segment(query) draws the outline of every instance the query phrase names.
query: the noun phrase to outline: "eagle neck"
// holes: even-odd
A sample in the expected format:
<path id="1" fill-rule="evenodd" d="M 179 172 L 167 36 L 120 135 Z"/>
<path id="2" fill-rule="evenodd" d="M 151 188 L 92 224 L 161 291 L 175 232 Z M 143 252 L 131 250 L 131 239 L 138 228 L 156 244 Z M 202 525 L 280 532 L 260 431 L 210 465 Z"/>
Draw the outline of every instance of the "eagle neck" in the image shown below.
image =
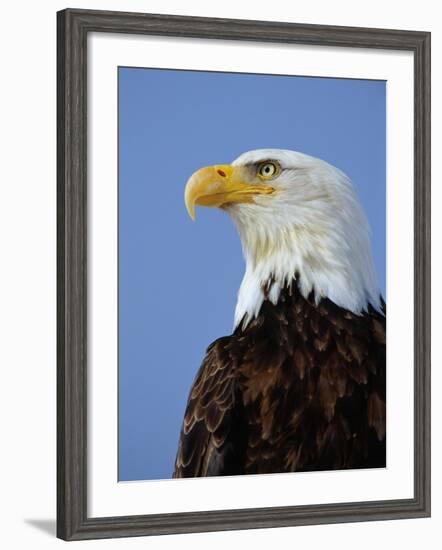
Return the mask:
<path id="1" fill-rule="evenodd" d="M 336 305 L 360 316 L 372 306 L 376 311 L 381 311 L 381 297 L 377 283 L 368 240 L 365 244 L 363 253 L 359 250 L 353 254 L 349 243 L 325 236 L 322 241 L 310 240 L 305 231 L 294 228 L 285 229 L 279 234 L 274 234 L 274 241 L 278 245 L 269 247 L 269 237 L 265 236 L 265 241 L 259 241 L 260 231 L 247 231 L 238 223 L 246 265 L 245 273 L 239 290 L 235 313 L 234 328 L 241 326 L 244 330 L 251 321 L 259 315 L 264 302 L 269 302 L 276 305 L 283 289 L 289 289 L 295 284 L 305 299 L 312 299 L 316 306 L 322 299 L 327 298 Z"/>

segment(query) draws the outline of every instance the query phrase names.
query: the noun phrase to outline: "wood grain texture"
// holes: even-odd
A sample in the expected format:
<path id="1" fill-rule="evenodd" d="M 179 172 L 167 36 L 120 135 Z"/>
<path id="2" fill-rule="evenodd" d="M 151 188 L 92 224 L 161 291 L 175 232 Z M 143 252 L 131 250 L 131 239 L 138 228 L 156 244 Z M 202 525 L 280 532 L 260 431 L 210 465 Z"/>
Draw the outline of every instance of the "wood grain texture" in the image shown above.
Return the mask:
<path id="1" fill-rule="evenodd" d="M 314 25 L 82 10 L 59 11 L 57 18 L 57 181 L 57 418 L 57 536 L 65 540 L 152 535 L 392 519 L 423 517 L 430 515 L 430 33 L 423 32 Z M 414 498 L 401 500 L 200 512 L 97 518 L 87 517 L 87 248 L 86 204 L 87 194 L 87 131 L 86 124 L 87 102 L 87 34 L 92 31 L 197 38 L 376 48 L 413 51 L 415 63 L 415 243 L 415 337 L 415 454 Z"/>
<path id="2" fill-rule="evenodd" d="M 67 539 L 79 530 L 86 517 L 86 494 L 87 396 L 86 379 L 87 357 L 87 279 L 86 266 L 87 253 L 86 200 L 87 195 L 86 148 L 86 33 L 74 18 L 58 13 L 57 96 L 58 103 L 57 116 L 58 125 L 57 154 L 57 195 L 57 248 L 58 252 L 57 303 L 58 339 L 57 363 L 57 535 Z"/>

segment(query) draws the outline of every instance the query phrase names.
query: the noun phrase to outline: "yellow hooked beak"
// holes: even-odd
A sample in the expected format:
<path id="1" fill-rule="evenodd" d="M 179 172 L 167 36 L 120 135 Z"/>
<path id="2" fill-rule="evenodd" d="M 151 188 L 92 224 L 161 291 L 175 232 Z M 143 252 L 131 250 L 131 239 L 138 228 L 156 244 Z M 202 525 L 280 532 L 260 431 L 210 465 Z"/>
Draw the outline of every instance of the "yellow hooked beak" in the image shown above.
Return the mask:
<path id="1" fill-rule="evenodd" d="M 195 219 L 195 205 L 211 207 L 221 207 L 230 203 L 248 203 L 253 202 L 255 196 L 274 193 L 274 188 L 270 186 L 262 184 L 256 185 L 242 182 L 242 176 L 243 172 L 242 168 L 230 165 L 217 165 L 202 168 L 194 173 L 187 182 L 185 189 L 185 204 L 188 212 L 191 218 Z"/>

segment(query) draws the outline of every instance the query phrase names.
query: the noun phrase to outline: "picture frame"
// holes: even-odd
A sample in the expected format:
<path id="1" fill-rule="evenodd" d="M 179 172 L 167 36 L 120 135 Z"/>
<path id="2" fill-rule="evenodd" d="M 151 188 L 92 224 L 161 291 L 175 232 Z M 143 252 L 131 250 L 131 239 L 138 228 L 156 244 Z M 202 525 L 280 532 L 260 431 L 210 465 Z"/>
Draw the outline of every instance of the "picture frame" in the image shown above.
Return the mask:
<path id="1" fill-rule="evenodd" d="M 241 20 L 68 9 L 57 14 L 57 318 L 57 536 L 65 540 L 74 540 L 304 525 L 428 517 L 430 513 L 430 33 L 424 32 Z M 92 33 L 107 33 L 253 42 L 271 44 L 296 44 L 412 52 L 414 60 L 414 497 L 403 499 L 200 511 L 100 517 L 88 517 L 88 406 L 87 401 L 88 289 L 88 163 L 87 123 L 88 36 Z"/>

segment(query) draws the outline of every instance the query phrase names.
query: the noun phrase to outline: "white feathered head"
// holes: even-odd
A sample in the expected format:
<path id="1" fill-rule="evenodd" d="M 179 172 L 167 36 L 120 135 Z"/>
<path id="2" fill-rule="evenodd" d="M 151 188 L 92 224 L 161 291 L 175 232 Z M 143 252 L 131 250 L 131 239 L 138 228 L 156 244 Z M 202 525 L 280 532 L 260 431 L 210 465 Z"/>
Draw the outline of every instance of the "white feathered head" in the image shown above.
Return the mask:
<path id="1" fill-rule="evenodd" d="M 380 296 L 371 253 L 368 223 L 349 178 L 335 167 L 319 159 L 295 151 L 275 149 L 261 149 L 244 153 L 229 165 L 217 165 L 203 168 L 194 173 L 188 181 L 185 190 L 185 201 L 189 214 L 193 219 L 195 205 L 219 207 L 229 213 L 238 228 L 246 262 L 246 271 L 239 293 L 235 316 L 235 326 L 243 319 L 244 326 L 258 314 L 265 297 L 277 304 L 281 289 L 296 280 L 301 293 L 306 297 L 313 291 L 317 303 L 325 296 L 341 307 L 358 314 L 367 309 L 368 305 L 380 310 Z"/>

